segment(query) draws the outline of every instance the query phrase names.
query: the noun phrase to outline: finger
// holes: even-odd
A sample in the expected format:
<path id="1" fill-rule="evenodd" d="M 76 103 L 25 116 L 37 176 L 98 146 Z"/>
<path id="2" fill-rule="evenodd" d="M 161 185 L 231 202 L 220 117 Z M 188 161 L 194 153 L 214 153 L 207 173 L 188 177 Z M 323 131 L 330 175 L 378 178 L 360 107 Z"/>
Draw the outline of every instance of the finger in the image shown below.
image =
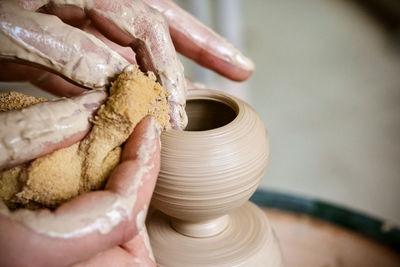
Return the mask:
<path id="1" fill-rule="evenodd" d="M 70 82 L 58 75 L 47 71 L 43 70 L 41 76 L 33 80 L 31 77 L 30 81 L 32 84 L 54 95 L 64 97 L 70 97 L 79 95 L 87 91 L 87 89 L 81 87 L 74 84 Z M 31 66 L 26 66 L 29 67 Z"/>
<path id="2" fill-rule="evenodd" d="M 156 266 L 156 264 L 155 260 L 150 243 L 149 238 L 146 227 L 144 227 L 139 233 L 136 237 L 131 240 L 120 246 L 122 248 L 133 256 L 136 260 L 136 261 L 140 263 L 140 266 Z"/>
<path id="3" fill-rule="evenodd" d="M 166 18 L 169 24 L 171 36 L 177 51 L 192 59 L 201 65 L 210 69 L 233 80 L 240 81 L 248 79 L 254 70 L 254 65 L 252 61 L 246 57 L 231 44 L 203 24 L 191 15 L 182 9 L 170 0 L 143 0 L 148 4 L 163 14 Z"/>
<path id="4" fill-rule="evenodd" d="M 112 248 L 100 253 L 89 259 L 79 263 L 72 265 L 72 267 L 100 267 L 119 266 L 123 266 L 142 267 L 131 254 L 130 254 L 125 250 L 118 246 Z"/>
<path id="5" fill-rule="evenodd" d="M 100 32 L 94 27 L 92 23 L 88 23 L 80 27 L 80 29 L 90 34 L 91 34 L 100 40 L 108 46 L 111 50 L 115 51 L 130 63 L 133 64 L 137 64 L 136 59 L 136 55 L 135 53 L 130 47 L 122 46 L 114 42 L 107 38 Z M 61 9 L 65 9 L 67 8 L 63 8 Z"/>
<path id="6" fill-rule="evenodd" d="M 136 64 L 135 54 L 131 48 L 129 47 L 118 45 L 117 43 L 113 42 L 107 38 L 95 28 L 86 15 L 84 8 L 78 6 L 68 5 L 62 6 L 54 4 L 48 4 L 43 6 L 38 10 L 43 13 L 54 15 L 61 19 L 63 22 L 76 27 L 96 37 L 109 47 L 111 50 L 115 51 L 132 64 Z"/>
<path id="7" fill-rule="evenodd" d="M 17 165 L 41 156 L 60 148 L 65 147 L 77 142 L 85 136 L 91 126 L 89 121 L 93 114 L 106 98 L 106 93 L 100 90 L 96 90 L 81 95 L 71 99 L 61 99 L 53 101 L 44 102 L 19 110 L 9 111 L 0 113 L 0 128 L 8 131 L 0 131 L 0 141 L 0 169 Z"/>
<path id="8" fill-rule="evenodd" d="M 93 267 L 126 266 L 136 266 L 141 267 L 152 266 L 156 266 L 154 259 L 151 252 L 151 248 L 149 246 L 148 239 L 145 241 L 140 233 L 129 241 L 122 245 L 114 247 L 104 252 L 102 252 L 91 258 L 87 260 L 74 265 L 73 267 Z M 147 238 L 148 238 L 146 228 L 142 231 Z M 148 251 L 148 246 L 150 249 Z"/>
<path id="9" fill-rule="evenodd" d="M 75 96 L 81 94 L 87 90 L 68 81 L 64 79 L 60 76 L 42 69 L 36 68 L 32 66 L 22 64 L 7 62 L 8 63 L 2 62 L 0 65 L 0 81 L 28 81 L 32 84 L 54 95 L 59 96 L 68 97 Z"/>
<path id="10" fill-rule="evenodd" d="M 153 120 L 145 119 L 135 128 L 134 133 L 128 142 L 128 149 L 138 149 L 124 153 L 121 163 L 109 178 L 108 191 L 98 191 L 84 194 L 59 207 L 54 213 L 47 210 L 36 211 L 24 210 L 18 210 L 12 213 L 8 211 L 4 204 L 0 203 L 0 252 L 0 266 L 8 266 L 11 259 L 23 266 L 29 265 L 36 266 L 53 266 L 63 264 L 67 265 L 82 261 L 94 256 L 100 252 L 131 240 L 138 233 L 137 223 L 141 224 L 142 219 L 136 220 L 139 214 L 143 209 L 144 205 L 139 203 L 139 200 L 149 200 L 150 196 L 144 196 L 143 192 L 152 192 L 154 185 L 155 177 L 149 178 L 149 173 L 156 174 L 159 167 L 159 156 L 142 152 L 149 149 L 159 154 L 159 144 L 158 131 Z M 114 180 L 118 180 L 129 188 L 119 187 Z M 13 251 L 21 251 L 19 255 L 8 256 Z M 123 178 L 113 174 L 116 170 Z M 137 164 L 138 161 L 146 163 L 143 165 Z M 149 147 L 156 147 L 155 151 Z M 122 170 L 134 172 L 127 173 Z"/>
<path id="11" fill-rule="evenodd" d="M 97 232 L 80 238 L 52 238 L 50 234 L 45 232 L 39 233 L 26 226 L 26 224 L 33 224 L 33 220 L 38 224 L 42 223 L 46 226 L 50 228 L 48 224 L 52 224 L 51 219 L 54 215 L 45 210 L 40 212 L 26 211 L 24 212 L 30 214 L 22 214 L 24 211 L 18 211 L 11 215 L 4 212 L 0 217 L 0 246 L 3 248 L 0 251 L 0 266 L 68 266 L 74 263 L 82 261 L 94 256 L 100 252 L 115 246 L 116 243 L 120 241 L 121 237 L 111 234 L 101 234 Z M 107 198 L 106 192 L 95 192 L 94 201 Z M 124 225 L 121 223 L 113 230 L 123 232 Z M 25 218 L 21 218 L 19 223 L 15 223 L 18 215 Z M 68 224 L 71 220 L 65 217 L 64 224 Z M 63 225 L 60 221 L 54 224 L 59 224 L 61 229 Z M 22 221 L 29 219 L 29 221 Z M 21 253 L 14 253 L 17 251 Z M 6 209 L 6 207 L 1 208 Z"/>
<path id="12" fill-rule="evenodd" d="M 110 2 L 102 0 L 97 0 L 85 2 L 72 2 L 64 0 L 51 1 L 56 9 L 68 8 L 75 7 L 85 11 L 88 16 L 94 24 L 106 37 L 122 46 L 130 46 L 137 54 L 137 61 L 143 71 L 153 71 L 156 75 L 159 81 L 170 94 L 169 99 L 171 114 L 171 125 L 175 128 L 184 128 L 187 123 L 187 119 L 184 107 L 186 99 L 186 85 L 183 73 L 183 68 L 177 57 L 171 40 L 169 35 L 168 28 L 161 14 L 149 7 L 140 0 Z M 78 79 L 77 82 L 82 84 L 82 79 Z M 63 15 L 62 11 L 56 14 Z M 51 39 L 57 39 L 53 35 Z M 73 76 L 73 80 L 78 78 Z M 104 76 L 109 79 L 108 75 Z"/>
<path id="13" fill-rule="evenodd" d="M 142 216 L 135 221 L 139 231 L 144 227 L 144 221 L 154 188 L 159 170 L 160 166 L 160 145 L 158 124 L 154 118 L 147 117 L 141 121 L 140 127 L 136 127 L 133 133 L 126 143 L 121 158 L 121 164 L 116 167 L 110 177 L 106 185 L 106 189 L 120 195 L 129 197 L 137 192 L 136 202 L 134 210 L 134 214 L 139 214 Z"/>
<path id="14" fill-rule="evenodd" d="M 55 95 L 69 97 L 74 96 L 80 94 L 87 90 L 70 82 L 60 76 L 50 72 L 43 71 L 41 76 L 34 80 L 31 77 L 30 82 L 38 87 Z M 112 50 L 116 52 L 131 64 L 136 64 L 135 54 L 131 48 L 121 46 L 109 40 L 90 24 L 89 24 L 82 27 L 81 29 L 90 34 L 91 34 L 100 40 L 105 44 Z"/>
<path id="15" fill-rule="evenodd" d="M 34 11 L 43 12 L 41 13 L 51 14 L 56 16 L 62 20 L 63 22 L 76 27 L 80 28 L 84 25 L 90 22 L 86 15 L 84 9 L 82 8 L 83 7 L 70 5 L 66 8 L 58 8 L 58 6 L 53 4 L 46 4 L 45 6 L 43 2 L 39 7 L 39 5 L 34 9 L 30 9 L 28 10 Z M 38 2 L 41 0 L 35 0 Z M 46 1 L 49 2 L 51 1 Z"/>
<path id="16" fill-rule="evenodd" d="M 170 38 L 168 28 L 162 15 L 155 10 L 149 7 L 140 0 L 122 1 L 112 2 L 101 0 L 93 0 L 93 6 L 86 6 L 88 16 L 96 27 L 109 39 L 123 46 L 131 46 L 137 55 L 136 59 L 142 70 L 154 72 L 159 81 L 170 94 L 169 99 L 171 110 L 171 123 L 174 128 L 183 128 L 187 123 L 187 118 L 184 109 L 186 98 L 186 85 L 183 73 L 183 68 L 177 57 L 174 47 Z"/>
<path id="17" fill-rule="evenodd" d="M 0 81 L 28 81 L 38 87 L 54 95 L 68 97 L 79 95 L 87 90 L 72 83 L 58 75 L 32 66 L 21 64 L 6 62 L 0 63 Z M 87 23 L 81 27 L 81 29 L 93 35 L 106 44 L 111 49 L 119 54 L 129 62 L 136 65 L 135 54 L 131 48 L 121 46 L 111 41 L 94 28 L 90 23 Z M 57 10 L 68 10 L 69 8 L 54 9 Z M 67 12 L 68 16 L 72 16 L 73 12 Z M 65 18 L 70 21 L 70 17 Z M 60 17 L 63 19 L 66 17 Z"/>
<path id="18" fill-rule="evenodd" d="M 1 2 L 0 9 L 0 13 L 4 27 L 0 27 L 0 59 L 6 60 L 26 62 L 37 65 L 57 73 L 85 87 L 96 88 L 104 87 L 113 79 L 116 74 L 121 72 L 123 68 L 129 64 L 126 60 L 117 53 L 113 51 L 95 37 L 76 28 L 65 24 L 55 16 L 27 11 L 10 1 Z"/>
<path id="19" fill-rule="evenodd" d="M 11 63 L 0 63 L 0 80 L 5 81 L 27 81 L 48 92 L 55 95 L 69 97 L 80 94 L 86 90 L 81 87 L 76 85 L 53 73 L 41 69 L 26 65 Z M 62 21 L 71 25 L 78 27 L 82 30 L 96 37 L 108 46 L 111 50 L 115 51 L 132 64 L 136 64 L 135 55 L 131 48 L 121 46 L 111 41 L 105 37 L 95 28 L 91 24 L 83 10 L 79 7 L 69 6 L 65 8 L 57 8 L 53 5 L 47 5 L 40 8 L 41 12 L 58 16 Z M 24 7 L 30 10 L 34 11 L 39 5 Z"/>
<path id="20" fill-rule="evenodd" d="M 113 42 L 107 38 L 96 29 L 87 17 L 83 7 L 78 6 L 66 5 L 63 6 L 58 4 L 59 5 L 53 4 L 48 4 L 40 8 L 40 11 L 45 13 L 54 15 L 61 19 L 64 22 L 72 26 L 78 27 L 80 29 L 86 32 L 91 34 L 96 37 L 104 43 L 112 50 L 117 52 L 129 62 L 132 64 L 136 64 L 135 54 L 131 48 L 129 47 L 118 45 L 117 43 Z"/>

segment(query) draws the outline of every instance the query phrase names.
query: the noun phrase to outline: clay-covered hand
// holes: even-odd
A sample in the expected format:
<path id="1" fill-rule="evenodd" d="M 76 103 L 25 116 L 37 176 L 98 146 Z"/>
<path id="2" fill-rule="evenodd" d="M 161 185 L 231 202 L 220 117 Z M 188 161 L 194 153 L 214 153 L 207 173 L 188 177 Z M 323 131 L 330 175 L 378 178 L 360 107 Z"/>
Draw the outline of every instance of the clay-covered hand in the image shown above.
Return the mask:
<path id="1" fill-rule="evenodd" d="M 87 134 L 91 127 L 90 121 L 97 110 L 106 99 L 107 95 L 103 90 L 93 90 L 71 98 L 62 98 L 57 100 L 44 102 L 24 108 L 23 110 L 13 110 L 5 112 L 0 112 L 0 153 L 0 170 L 12 167 L 37 158 L 61 148 L 67 147 L 81 140 Z M 3 101 L 7 101 L 6 97 Z"/>
<path id="2" fill-rule="evenodd" d="M 159 158 L 160 148 L 159 133 L 154 119 L 146 117 L 137 126 L 125 145 L 122 155 L 120 164 L 115 168 L 110 177 L 104 191 L 96 191 L 81 195 L 59 207 L 55 211 L 41 210 L 34 211 L 22 209 L 12 212 L 1 202 L 0 207 L 0 266 L 69 266 L 75 264 L 79 266 L 155 266 L 144 222 L 157 175 L 159 170 Z"/>
<path id="3" fill-rule="evenodd" d="M 55 74 L 25 66 L 8 63 L 0 69 L 0 80 L 27 80 L 58 95 L 69 96 L 83 92 L 81 87 L 92 88 L 104 88 L 127 64 L 137 62 L 143 71 L 153 71 L 162 85 L 170 92 L 172 127 L 181 128 L 186 124 L 184 110 L 186 86 L 182 67 L 176 55 L 174 47 L 184 55 L 211 69 L 233 80 L 245 80 L 252 74 L 253 64 L 229 43 L 209 29 L 169 0 L 135 0 L 120 0 L 116 1 L 94 0 L 81 1 L 75 0 L 7 0 L 0 3 L 1 26 L 0 31 L 0 58 L 7 61 L 29 63 L 49 70 Z M 80 86 L 76 86 L 60 78 L 56 73 Z M 168 30 L 169 26 L 173 44 Z"/>
<path id="4" fill-rule="evenodd" d="M 150 71 L 154 72 L 160 82 L 170 94 L 169 99 L 171 114 L 171 122 L 175 128 L 182 128 L 186 122 L 186 118 L 184 110 L 186 86 L 182 66 L 178 59 L 168 32 L 168 27 L 160 13 L 140 0 L 121 1 L 89 0 L 85 1 L 53 0 L 7 0 L 0 3 L 1 25 L 0 30 L 0 53 L 2 59 L 7 60 L 35 64 L 54 72 L 82 86 L 89 88 L 103 88 L 109 85 L 110 81 L 126 67 L 130 62 L 105 44 L 92 34 L 67 24 L 77 24 L 88 31 L 102 35 L 122 46 L 131 47 L 137 55 L 136 60 L 143 72 Z M 60 85 L 51 84 L 51 87 L 60 90 Z M 43 82 L 46 77 L 42 76 L 38 78 Z M 136 59 L 132 55 L 131 62 Z"/>

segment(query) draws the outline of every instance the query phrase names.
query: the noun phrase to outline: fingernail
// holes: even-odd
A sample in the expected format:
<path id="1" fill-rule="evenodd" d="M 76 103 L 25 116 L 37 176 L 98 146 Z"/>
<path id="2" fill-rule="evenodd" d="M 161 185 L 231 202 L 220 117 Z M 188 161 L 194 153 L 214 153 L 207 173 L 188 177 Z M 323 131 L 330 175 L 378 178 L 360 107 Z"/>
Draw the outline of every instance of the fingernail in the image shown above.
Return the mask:
<path id="1" fill-rule="evenodd" d="M 84 93 L 79 96 L 73 98 L 73 101 L 78 104 L 81 105 L 87 110 L 91 112 L 97 110 L 104 102 L 107 97 L 106 91 L 102 90 L 93 90 Z"/>
<path id="2" fill-rule="evenodd" d="M 126 72 L 133 71 L 135 67 L 135 65 L 131 64 L 127 65 L 125 68 L 124 66 L 123 72 Z"/>
<path id="3" fill-rule="evenodd" d="M 255 66 L 252 60 L 248 58 L 242 54 L 241 53 L 237 53 L 235 56 L 235 62 L 237 62 L 237 66 L 244 69 L 251 71 L 254 70 Z"/>
<path id="4" fill-rule="evenodd" d="M 186 125 L 187 127 L 188 120 L 187 115 L 185 111 L 184 107 L 181 106 L 175 103 L 171 103 L 173 104 L 170 104 L 170 120 L 171 126 L 173 129 L 180 130 L 185 129 Z"/>

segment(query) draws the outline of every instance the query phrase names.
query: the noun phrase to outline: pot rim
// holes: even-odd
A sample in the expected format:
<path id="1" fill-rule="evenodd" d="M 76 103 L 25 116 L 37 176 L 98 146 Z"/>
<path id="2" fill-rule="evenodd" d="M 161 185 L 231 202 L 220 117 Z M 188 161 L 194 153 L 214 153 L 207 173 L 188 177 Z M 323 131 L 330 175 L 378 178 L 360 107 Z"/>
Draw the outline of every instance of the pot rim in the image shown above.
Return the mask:
<path id="1" fill-rule="evenodd" d="M 187 101 L 196 100 L 206 100 L 218 102 L 223 104 L 229 107 L 234 111 L 236 115 L 234 119 L 226 124 L 222 126 L 215 128 L 206 130 L 194 131 L 190 131 L 171 129 L 163 133 L 165 134 L 175 136 L 177 135 L 182 136 L 191 136 L 189 137 L 198 136 L 202 136 L 206 135 L 208 139 L 214 134 L 229 131 L 230 128 L 235 128 L 238 122 L 243 116 L 243 109 L 244 105 L 248 105 L 245 102 L 233 96 L 216 90 L 210 89 L 192 89 L 188 91 Z"/>

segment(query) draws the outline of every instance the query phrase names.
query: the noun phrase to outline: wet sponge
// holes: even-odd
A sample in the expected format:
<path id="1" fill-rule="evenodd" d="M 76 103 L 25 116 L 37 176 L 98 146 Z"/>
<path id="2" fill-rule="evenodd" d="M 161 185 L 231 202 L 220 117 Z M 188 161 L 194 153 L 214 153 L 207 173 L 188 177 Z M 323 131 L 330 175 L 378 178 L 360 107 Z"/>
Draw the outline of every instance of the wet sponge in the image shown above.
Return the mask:
<path id="1" fill-rule="evenodd" d="M 168 93 L 157 81 L 153 73 L 146 75 L 135 66 L 121 73 L 111 87 L 109 96 L 105 105 L 101 106 L 93 121 L 93 126 L 90 132 L 82 141 L 71 146 L 54 152 L 25 164 L 8 169 L 0 172 L 0 198 L 11 208 L 25 207 L 33 209 L 43 207 L 53 208 L 82 193 L 103 188 L 108 177 L 120 160 L 121 146 L 131 133 L 138 122 L 147 115 L 154 116 L 163 129 L 170 128 L 169 119 Z M 0 94 L 0 111 L 5 111 L 22 108 L 43 101 L 43 99 L 37 99 L 17 93 Z"/>

